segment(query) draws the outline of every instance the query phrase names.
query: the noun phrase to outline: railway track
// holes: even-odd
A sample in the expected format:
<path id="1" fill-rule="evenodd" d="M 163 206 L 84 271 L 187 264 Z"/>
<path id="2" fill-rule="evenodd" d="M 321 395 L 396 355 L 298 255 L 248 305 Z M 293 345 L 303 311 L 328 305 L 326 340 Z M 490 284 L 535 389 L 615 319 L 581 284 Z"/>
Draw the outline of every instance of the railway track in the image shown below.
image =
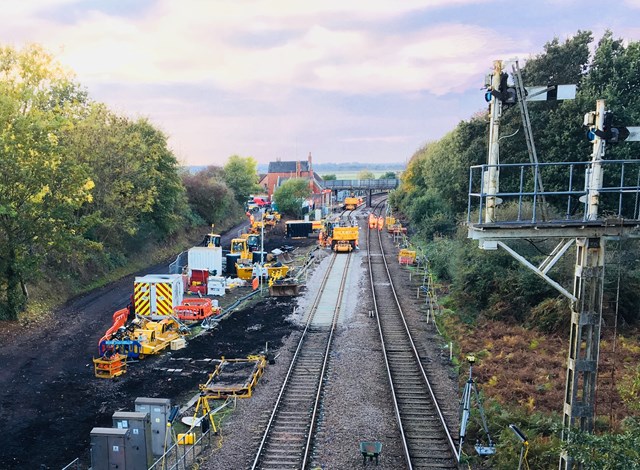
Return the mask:
<path id="1" fill-rule="evenodd" d="M 271 413 L 254 459 L 250 467 L 252 470 L 289 469 L 305 469 L 309 460 L 315 424 L 334 331 L 342 303 L 342 297 L 351 259 L 351 254 L 333 254 L 317 295 L 311 307 L 305 327 L 279 394 Z"/>
<path id="2" fill-rule="evenodd" d="M 397 420 L 401 435 L 402 444 L 408 469 L 458 469 L 458 455 L 456 446 L 439 406 L 411 335 L 396 293 L 387 263 L 381 236 L 379 230 L 369 230 L 367 239 L 368 255 L 368 264 L 375 311 Z"/>

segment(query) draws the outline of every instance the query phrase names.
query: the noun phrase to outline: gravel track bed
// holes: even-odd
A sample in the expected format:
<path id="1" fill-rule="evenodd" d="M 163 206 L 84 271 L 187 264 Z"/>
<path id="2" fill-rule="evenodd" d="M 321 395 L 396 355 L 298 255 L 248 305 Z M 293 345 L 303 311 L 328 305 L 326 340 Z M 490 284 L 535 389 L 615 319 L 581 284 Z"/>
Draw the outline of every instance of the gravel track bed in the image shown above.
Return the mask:
<path id="1" fill-rule="evenodd" d="M 315 468 L 338 470 L 363 467 L 363 459 L 359 451 L 359 441 L 379 441 L 384 444 L 377 468 L 381 470 L 406 468 L 392 402 L 375 318 L 369 318 L 369 312 L 373 308 L 366 270 L 366 229 L 361 223 L 361 252 L 357 252 L 352 267 L 331 354 L 328 377 L 325 384 L 312 457 Z M 237 409 L 225 419 L 217 446 L 203 456 L 202 468 L 207 470 L 248 468 L 252 462 L 272 405 L 279 391 L 300 335 L 300 331 L 294 331 L 284 342 L 275 365 L 269 365 L 250 399 L 237 400 Z M 433 387 L 450 427 L 458 429 L 458 379 L 448 360 L 448 353 L 432 322 L 427 324 L 420 301 L 416 299 L 417 281 L 409 282 L 409 271 L 397 263 L 397 250 L 393 245 L 392 237 L 384 232 L 383 238 L 394 283 L 428 374 L 434 381 Z M 328 259 L 323 259 L 309 276 L 305 293 L 299 299 L 293 319 L 301 324 L 314 297 L 328 263 Z M 317 256 L 317 260 L 328 257 L 327 252 Z M 367 463 L 370 468 L 376 463 Z"/>

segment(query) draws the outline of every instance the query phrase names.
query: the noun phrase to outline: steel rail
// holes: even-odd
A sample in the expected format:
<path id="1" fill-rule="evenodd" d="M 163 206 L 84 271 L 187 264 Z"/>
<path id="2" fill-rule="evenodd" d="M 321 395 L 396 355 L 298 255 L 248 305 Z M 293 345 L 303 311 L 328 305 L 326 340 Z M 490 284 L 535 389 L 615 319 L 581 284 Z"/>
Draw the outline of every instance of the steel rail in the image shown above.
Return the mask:
<path id="1" fill-rule="evenodd" d="M 305 327 L 293 356 L 285 378 L 274 405 L 251 467 L 252 470 L 259 468 L 267 446 L 267 441 L 277 419 L 278 413 L 286 396 L 295 368 L 298 363 L 314 317 L 316 313 L 328 280 L 331 276 L 336 259 L 338 255 L 334 253 L 310 310 Z M 352 254 L 347 254 L 347 260 L 342 275 L 338 298 L 335 307 L 324 353 L 322 366 L 316 384 L 316 392 L 309 424 L 307 439 L 304 448 L 301 453 L 303 457 L 301 466 L 304 470 L 309 455 L 317 411 L 321 397 L 322 385 L 326 371 L 331 344 L 342 301 L 343 288 L 349 268 Z"/>
<path id="2" fill-rule="evenodd" d="M 379 229 L 378 231 L 378 242 L 385 271 L 389 282 L 389 286 L 397 307 L 400 319 L 404 327 L 404 331 L 414 357 L 416 366 L 419 370 L 431 398 L 432 404 L 436 410 L 439 421 L 447 441 L 448 447 L 456 461 L 459 461 L 459 454 L 434 393 L 427 375 L 421 362 L 420 357 L 412 337 L 396 292 L 386 258 Z M 384 359 L 387 369 L 387 374 L 392 394 L 396 419 L 398 420 L 403 448 L 409 469 L 413 469 L 412 458 L 402 417 L 400 406 L 398 402 L 397 393 L 393 377 L 383 330 L 378 309 L 378 302 L 375 295 L 376 291 L 373 276 L 373 269 L 371 261 L 371 230 L 369 230 L 367 238 L 368 262 L 371 289 L 376 316 L 382 347 Z M 381 204 L 386 201 L 380 201 L 372 211 L 378 210 Z"/>
<path id="3" fill-rule="evenodd" d="M 340 313 L 343 295 L 351 259 L 351 253 L 349 253 L 345 268 L 342 274 L 338 297 L 335 308 L 324 357 L 322 368 L 320 373 L 317 391 L 310 423 L 310 426 L 307 441 L 303 458 L 301 470 L 305 470 L 313 435 L 318 407 L 320 403 L 322 388 L 322 383 L 326 373 L 326 368 L 329 358 L 329 354 L 332 344 L 333 336 L 338 318 Z"/>

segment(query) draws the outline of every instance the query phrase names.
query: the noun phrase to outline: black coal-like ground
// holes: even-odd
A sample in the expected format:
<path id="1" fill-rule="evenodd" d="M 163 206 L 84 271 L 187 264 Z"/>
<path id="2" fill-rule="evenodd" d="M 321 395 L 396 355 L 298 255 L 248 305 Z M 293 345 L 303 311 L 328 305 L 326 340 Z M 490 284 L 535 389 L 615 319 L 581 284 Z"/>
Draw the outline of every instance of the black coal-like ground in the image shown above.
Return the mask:
<path id="1" fill-rule="evenodd" d="M 182 404 L 197 391 L 198 385 L 205 382 L 215 366 L 210 360 L 222 357 L 239 358 L 262 351 L 268 341 L 270 350 L 281 346 L 283 337 L 289 334 L 293 327 L 285 318 L 293 312 L 293 301 L 268 298 L 254 306 L 235 312 L 220 324 L 218 329 L 190 340 L 187 348 L 129 364 L 127 373 L 113 381 L 93 378 L 93 367 L 86 366 L 87 357 L 69 357 L 67 363 L 49 380 L 39 374 L 26 377 L 11 385 L 16 395 L 2 398 L 2 418 L 8 416 L 12 421 L 4 423 L 5 438 L 0 450 L 0 469 L 38 469 L 42 464 L 52 468 L 60 468 L 77 457 L 89 464 L 89 434 L 93 427 L 111 427 L 111 415 L 118 410 L 133 411 L 135 397 L 143 396 L 172 399 L 175 404 Z M 47 358 L 33 358 L 45 362 Z M 9 412 L 13 407 L 18 413 Z"/>
<path id="2" fill-rule="evenodd" d="M 133 283 L 133 275 L 112 284 L 75 299 L 54 313 L 54 319 L 24 330 L 18 323 L 0 325 L 0 427 L 4 436 L 0 447 L 0 468 L 4 470 L 53 468 L 57 470 L 78 457 L 87 466 L 89 459 L 90 430 L 94 427 L 111 427 L 111 416 L 116 411 L 133 411 L 136 396 L 168 398 L 181 405 L 197 392 L 199 384 L 205 382 L 215 366 L 210 360 L 222 357 L 239 358 L 262 351 L 268 341 L 270 350 L 276 350 L 295 326 L 284 320 L 292 313 L 295 299 L 268 298 L 236 312 L 221 322 L 217 330 L 190 340 L 187 348 L 129 364 L 127 374 L 113 380 L 95 378 L 91 359 L 97 354 L 97 342 L 110 325 L 112 312 L 127 305 Z M 291 244 L 286 238 L 274 236 L 267 246 Z M 166 264 L 151 267 L 147 272 L 166 272 Z M 313 240 L 295 240 L 294 246 L 310 246 Z M 230 238 L 238 230 L 237 226 L 223 239 Z"/>

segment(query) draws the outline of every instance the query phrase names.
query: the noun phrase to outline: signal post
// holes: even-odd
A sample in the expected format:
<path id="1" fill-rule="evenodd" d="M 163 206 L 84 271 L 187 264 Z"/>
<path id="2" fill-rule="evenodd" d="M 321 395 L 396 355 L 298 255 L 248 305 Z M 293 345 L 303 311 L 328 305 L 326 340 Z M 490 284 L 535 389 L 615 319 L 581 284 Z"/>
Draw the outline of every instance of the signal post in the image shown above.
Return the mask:
<path id="1" fill-rule="evenodd" d="M 563 441 L 571 438 L 570 430 L 593 431 L 595 415 L 595 397 L 599 351 L 605 264 L 605 238 L 640 238 L 640 215 L 635 207 L 632 214 L 625 212 L 631 204 L 624 204 L 626 196 L 640 196 L 640 160 L 608 161 L 604 159 L 607 142 L 631 141 L 640 140 L 640 127 L 613 127 L 612 114 L 607 111 L 604 100 L 598 100 L 595 111 L 586 114 L 584 123 L 593 142 L 593 149 L 590 162 L 564 162 L 551 164 L 539 163 L 536 158 L 529 163 L 501 165 L 499 161 L 499 125 L 504 103 L 508 106 L 515 104 L 518 96 L 525 96 L 524 102 L 519 103 L 523 116 L 528 113 L 526 107 L 527 93 L 521 83 L 515 83 L 522 88 L 517 90 L 508 87 L 506 74 L 502 72 L 502 61 L 495 61 L 492 76 L 485 81 L 488 91 L 485 97 L 490 103 L 490 129 L 488 151 L 488 164 L 472 167 L 469 192 L 468 237 L 479 241 L 480 247 L 487 250 L 504 249 L 525 266 L 533 271 L 571 301 L 571 323 L 565 392 L 563 406 Z M 509 245 L 510 241 L 523 239 L 555 239 L 559 241 L 556 249 L 537 267 Z M 573 288 L 571 293 L 550 277 L 549 272 L 574 243 L 576 248 Z M 545 165 L 556 165 L 567 172 L 568 184 L 562 191 L 546 191 L 542 189 L 541 170 Z M 556 220 L 540 220 L 540 215 L 545 214 L 544 200 L 567 197 L 567 212 L 563 218 Z M 500 194 L 499 177 L 501 171 L 513 171 L 514 167 L 520 171 L 520 188 L 507 188 Z M 617 215 L 605 219 L 601 214 L 603 193 L 618 199 Z M 499 208 L 501 203 L 508 198 L 518 209 L 518 220 L 501 220 Z M 558 85 L 543 89 L 535 87 L 537 95 L 553 90 L 549 95 L 555 99 L 559 96 L 570 97 L 569 86 Z M 603 187 L 604 175 L 610 166 L 612 175 L 621 173 L 619 185 Z M 572 470 L 576 467 L 571 457 L 565 453 L 560 456 L 559 470 Z M 575 209 L 570 210 L 571 198 L 579 198 L 582 205 L 576 216 Z M 631 184 L 626 183 L 625 172 L 639 177 Z M 533 216 L 528 221 L 521 216 L 530 207 Z M 574 179 L 584 176 L 584 186 L 574 185 Z M 522 181 L 528 177 L 533 187 L 533 192 Z M 575 167 L 585 168 L 582 175 Z"/>

